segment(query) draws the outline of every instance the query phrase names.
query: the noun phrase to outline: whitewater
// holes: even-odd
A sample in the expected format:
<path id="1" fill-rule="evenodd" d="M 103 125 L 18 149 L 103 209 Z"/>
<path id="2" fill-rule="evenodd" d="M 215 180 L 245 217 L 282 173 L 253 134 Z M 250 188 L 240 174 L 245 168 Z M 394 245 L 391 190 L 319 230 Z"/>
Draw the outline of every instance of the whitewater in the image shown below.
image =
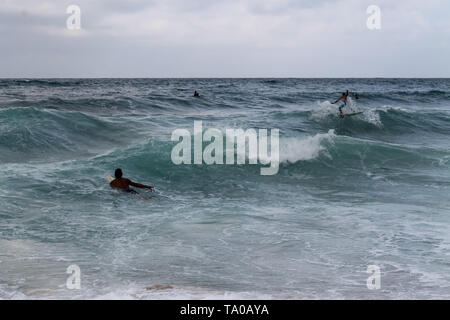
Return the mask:
<path id="1" fill-rule="evenodd" d="M 0 299 L 326 299 L 450 299 L 450 79 L 1 79 L 0 84 Z M 260 165 L 175 165 L 170 158 L 176 142 L 170 140 L 175 129 L 192 130 L 195 121 L 202 121 L 204 129 L 279 129 L 279 169 L 276 175 L 260 176 Z M 111 189 L 105 177 L 121 167 L 125 176 L 137 182 L 154 185 L 156 192 L 140 191 L 153 199 L 146 201 Z M 333 102 L 347 89 L 359 95 L 359 100 L 351 99 L 344 111 L 362 111 L 362 115 L 341 119 Z M 81 289 L 68 290 L 66 268 L 76 264 L 81 271 Z M 368 290 L 368 265 L 380 266 L 381 286 L 376 290 Z M 192 96 L 196 89 L 201 94 L 197 99 Z"/>

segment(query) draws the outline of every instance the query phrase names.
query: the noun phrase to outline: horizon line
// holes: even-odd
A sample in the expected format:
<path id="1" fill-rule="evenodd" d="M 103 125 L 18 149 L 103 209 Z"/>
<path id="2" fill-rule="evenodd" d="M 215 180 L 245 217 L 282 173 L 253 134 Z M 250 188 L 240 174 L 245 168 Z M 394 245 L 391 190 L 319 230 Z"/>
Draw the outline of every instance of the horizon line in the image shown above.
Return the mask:
<path id="1" fill-rule="evenodd" d="M 0 80 L 11 80 L 24 79 L 28 80 L 51 79 L 450 79 L 450 75 L 449 77 L 401 77 L 403 76 L 395 77 L 383 77 L 378 76 L 372 77 L 279 77 L 263 76 L 261 77 L 0 77 Z"/>

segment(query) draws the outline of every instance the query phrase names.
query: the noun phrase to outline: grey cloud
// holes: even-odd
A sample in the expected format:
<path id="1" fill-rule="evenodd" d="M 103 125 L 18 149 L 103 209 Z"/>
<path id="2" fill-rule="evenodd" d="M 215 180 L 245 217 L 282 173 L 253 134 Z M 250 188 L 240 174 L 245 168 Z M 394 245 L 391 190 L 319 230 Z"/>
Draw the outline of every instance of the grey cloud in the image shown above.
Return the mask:
<path id="1" fill-rule="evenodd" d="M 450 76 L 450 49 L 449 42 L 450 24 L 444 13 L 450 7 L 448 2 L 432 0 L 423 5 L 420 1 L 400 0 L 394 4 L 381 0 L 381 4 L 390 3 L 383 10 L 383 28 L 379 31 L 369 31 L 365 25 L 366 16 L 365 8 L 369 1 L 346 0 L 335 1 L 253 0 L 241 1 L 235 0 L 221 1 L 213 0 L 121 1 L 117 0 L 77 1 L 82 10 L 82 25 L 85 33 L 71 33 L 64 29 L 67 17 L 65 3 L 58 1 L 46 1 L 47 7 L 37 7 L 34 1 L 19 0 L 0 7 L 0 77 L 192 77 L 287 76 L 291 77 L 386 76 Z"/>

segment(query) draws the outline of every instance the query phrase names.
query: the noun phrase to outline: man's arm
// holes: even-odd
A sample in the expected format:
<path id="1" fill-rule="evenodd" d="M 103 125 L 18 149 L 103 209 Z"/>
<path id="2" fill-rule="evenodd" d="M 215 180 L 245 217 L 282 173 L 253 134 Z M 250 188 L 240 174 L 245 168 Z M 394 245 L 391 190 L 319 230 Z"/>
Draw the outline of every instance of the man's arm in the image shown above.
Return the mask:
<path id="1" fill-rule="evenodd" d="M 341 97 L 339 98 L 334 102 L 331 103 L 334 104 L 341 100 L 342 98 Z"/>
<path id="2" fill-rule="evenodd" d="M 146 189 L 152 189 L 155 187 L 151 186 L 145 185 L 137 183 L 134 182 L 130 180 L 129 184 L 132 186 L 139 188 Z"/>

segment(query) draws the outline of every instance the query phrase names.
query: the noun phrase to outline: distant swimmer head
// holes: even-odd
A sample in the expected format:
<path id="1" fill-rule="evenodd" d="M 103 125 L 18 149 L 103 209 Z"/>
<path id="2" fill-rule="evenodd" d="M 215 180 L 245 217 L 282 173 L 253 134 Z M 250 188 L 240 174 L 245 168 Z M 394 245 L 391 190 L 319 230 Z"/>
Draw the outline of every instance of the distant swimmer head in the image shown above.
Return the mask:
<path id="1" fill-rule="evenodd" d="M 118 179 L 122 178 L 123 174 L 121 169 L 119 168 L 118 167 L 115 171 L 115 177 Z"/>
<path id="2" fill-rule="evenodd" d="M 199 97 L 199 94 L 196 90 L 194 93 L 194 97 Z"/>

